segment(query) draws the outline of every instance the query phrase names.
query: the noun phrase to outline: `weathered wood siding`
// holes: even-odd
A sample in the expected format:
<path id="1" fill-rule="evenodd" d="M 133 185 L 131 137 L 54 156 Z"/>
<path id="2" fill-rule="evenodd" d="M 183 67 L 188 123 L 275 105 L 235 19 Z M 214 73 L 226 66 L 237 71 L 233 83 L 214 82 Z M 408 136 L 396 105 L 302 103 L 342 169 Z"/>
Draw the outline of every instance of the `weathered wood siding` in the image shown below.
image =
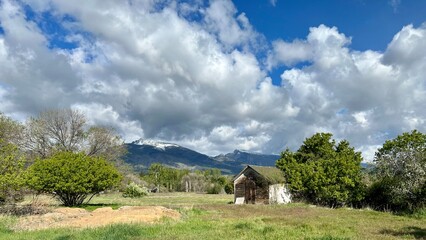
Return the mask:
<path id="1" fill-rule="evenodd" d="M 269 187 L 267 181 L 260 175 L 256 172 L 249 168 L 234 181 L 234 202 L 236 202 L 237 198 L 244 198 L 244 203 L 269 203 Z"/>

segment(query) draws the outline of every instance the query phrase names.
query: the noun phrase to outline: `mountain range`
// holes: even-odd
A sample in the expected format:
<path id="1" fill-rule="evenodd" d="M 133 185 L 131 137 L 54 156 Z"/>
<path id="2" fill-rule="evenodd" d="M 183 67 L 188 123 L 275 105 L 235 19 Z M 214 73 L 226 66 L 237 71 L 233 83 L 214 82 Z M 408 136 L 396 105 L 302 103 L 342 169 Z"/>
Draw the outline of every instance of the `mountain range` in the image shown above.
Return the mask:
<path id="1" fill-rule="evenodd" d="M 213 168 L 217 168 L 221 170 L 223 174 L 236 174 L 242 170 L 245 165 L 275 166 L 275 161 L 279 159 L 280 155 L 270 155 L 253 153 L 237 150 L 233 151 L 232 153 L 222 154 L 212 157 L 184 147 L 171 143 L 139 139 L 139 140 L 126 144 L 128 152 L 124 159 L 128 163 L 134 167 L 136 171 L 146 171 L 152 163 L 160 163 L 167 166 L 180 169 L 184 168 L 192 170 L 201 170 Z"/>

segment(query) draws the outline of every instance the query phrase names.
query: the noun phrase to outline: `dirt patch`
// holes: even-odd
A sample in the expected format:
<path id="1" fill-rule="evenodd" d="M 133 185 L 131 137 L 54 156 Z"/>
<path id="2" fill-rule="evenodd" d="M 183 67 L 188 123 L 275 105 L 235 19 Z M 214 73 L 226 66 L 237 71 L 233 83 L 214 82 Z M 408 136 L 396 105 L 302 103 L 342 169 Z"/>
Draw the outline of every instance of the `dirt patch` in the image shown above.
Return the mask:
<path id="1" fill-rule="evenodd" d="M 99 208 L 91 212 L 80 208 L 57 208 L 51 212 L 43 215 L 23 217 L 21 218 L 15 228 L 15 230 L 34 230 L 52 228 L 68 227 L 75 228 L 86 228 L 103 226 L 118 223 L 153 223 L 158 221 L 163 218 L 179 219 L 181 215 L 177 211 L 160 206 L 125 206 L 115 210 L 110 207 Z"/>

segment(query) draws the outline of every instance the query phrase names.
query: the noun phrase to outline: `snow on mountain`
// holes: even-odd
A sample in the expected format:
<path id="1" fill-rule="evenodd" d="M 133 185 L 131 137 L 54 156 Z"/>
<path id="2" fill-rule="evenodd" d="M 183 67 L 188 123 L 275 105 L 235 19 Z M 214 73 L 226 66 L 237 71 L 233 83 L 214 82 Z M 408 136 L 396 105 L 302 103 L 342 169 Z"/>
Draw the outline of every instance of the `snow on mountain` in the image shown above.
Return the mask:
<path id="1" fill-rule="evenodd" d="M 131 143 L 133 144 L 140 145 L 144 145 L 151 146 L 159 150 L 165 151 L 166 148 L 173 147 L 178 147 L 180 146 L 176 144 L 163 142 L 157 141 L 150 139 L 144 139 L 140 138 L 142 139 L 137 140 Z"/>

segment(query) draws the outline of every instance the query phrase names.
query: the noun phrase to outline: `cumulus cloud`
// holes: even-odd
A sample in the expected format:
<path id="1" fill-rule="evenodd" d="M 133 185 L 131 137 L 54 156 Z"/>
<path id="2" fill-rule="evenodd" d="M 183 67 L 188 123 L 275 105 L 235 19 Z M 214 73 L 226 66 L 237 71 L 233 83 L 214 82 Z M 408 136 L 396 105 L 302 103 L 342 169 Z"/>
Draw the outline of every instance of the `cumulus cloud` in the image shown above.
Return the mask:
<path id="1" fill-rule="evenodd" d="M 25 112 L 29 115 L 48 108 L 70 106 L 85 112 L 93 123 L 112 126 L 118 129 L 128 142 L 137 136 L 179 142 L 211 154 L 216 154 L 239 148 L 256 151 L 262 151 L 266 142 L 271 141 L 267 128 L 259 132 L 253 130 L 253 121 L 265 127 L 278 119 L 297 114 L 298 109 L 293 107 L 284 90 L 273 85 L 253 52 L 260 35 L 254 31 L 244 13 L 238 13 L 231 1 L 212 1 L 210 5 L 190 8 L 172 3 L 159 6 L 155 1 L 144 1 L 136 3 L 144 6 L 133 6 L 114 1 L 91 1 L 86 4 L 77 4 L 61 1 L 40 1 L 32 0 L 27 2 L 36 15 L 51 11 L 58 20 L 70 15 L 74 19 L 63 26 L 68 32 L 65 38 L 75 43 L 78 47 L 71 49 L 49 48 L 49 36 L 38 27 L 38 19 L 26 19 L 23 6 L 13 1 L 4 1 L 1 10 L 1 20 L 5 33 L 1 38 L 1 61 L 8 62 L 9 71 L 4 70 L 1 81 L 9 89 L 0 96 L 15 106 L 1 109 L 10 114 L 10 109 Z M 196 22 L 188 20 L 190 13 L 202 15 L 203 20 Z M 245 131 L 249 127 L 250 133 Z"/>
<path id="2" fill-rule="evenodd" d="M 278 39 L 270 44 L 251 25 L 248 17 L 237 10 L 231 1 L 218 0 L 209 2 L 194 0 L 189 2 L 167 1 L 89 1 L 85 4 L 56 0 L 47 1 L 33 0 L 20 1 L 4 0 L 0 6 L 0 24 L 5 33 L 0 35 L 0 111 L 21 119 L 49 108 L 70 107 L 85 112 L 91 123 L 114 126 L 128 142 L 141 137 L 175 142 L 211 155 L 228 152 L 236 148 L 265 153 L 278 153 L 287 147 L 295 150 L 305 138 L 319 131 L 331 132 L 339 139 L 346 138 L 368 157 L 386 139 L 414 128 L 424 131 L 426 113 L 422 105 L 426 99 L 426 60 L 422 54 L 426 49 L 426 27 L 405 26 L 390 42 L 385 52 L 350 50 L 351 39 L 336 28 L 323 25 L 311 28 L 307 37 L 288 42 Z M 288 66 L 281 76 L 284 85 L 280 86 L 273 85 L 268 71 L 280 66 Z M 61 29 L 53 33 L 46 32 L 42 26 L 47 12 Z M 61 48 L 51 44 L 56 35 L 61 35 L 61 40 L 73 44 L 72 48 Z M 266 60 L 258 58 L 258 52 L 269 53 Z M 26 9 L 32 9 L 34 17 L 27 17 Z"/>
<path id="3" fill-rule="evenodd" d="M 306 40 L 299 40 L 289 43 L 278 40 L 274 46 L 274 50 L 269 59 L 275 59 L 276 64 L 285 64 L 310 60 L 310 64 L 300 68 L 294 68 L 284 71 L 281 77 L 283 81 L 291 87 L 290 98 L 296 107 L 300 108 L 300 113 L 296 117 L 297 121 L 310 126 L 317 126 L 313 129 L 324 129 L 334 133 L 336 138 L 346 138 L 361 150 L 365 152 L 365 157 L 371 160 L 373 150 L 387 139 L 401 133 L 415 128 L 425 131 L 424 123 L 426 116 L 426 112 L 422 105 L 426 96 L 426 89 L 425 85 L 426 75 L 425 67 L 426 59 L 422 53 L 426 49 L 425 40 L 426 25 L 416 28 L 411 25 L 404 27 L 394 38 L 384 53 L 369 50 L 362 52 L 352 50 L 348 47 L 350 43 L 350 39 L 333 27 L 332 28 L 322 25 L 316 28 L 311 28 Z"/>

